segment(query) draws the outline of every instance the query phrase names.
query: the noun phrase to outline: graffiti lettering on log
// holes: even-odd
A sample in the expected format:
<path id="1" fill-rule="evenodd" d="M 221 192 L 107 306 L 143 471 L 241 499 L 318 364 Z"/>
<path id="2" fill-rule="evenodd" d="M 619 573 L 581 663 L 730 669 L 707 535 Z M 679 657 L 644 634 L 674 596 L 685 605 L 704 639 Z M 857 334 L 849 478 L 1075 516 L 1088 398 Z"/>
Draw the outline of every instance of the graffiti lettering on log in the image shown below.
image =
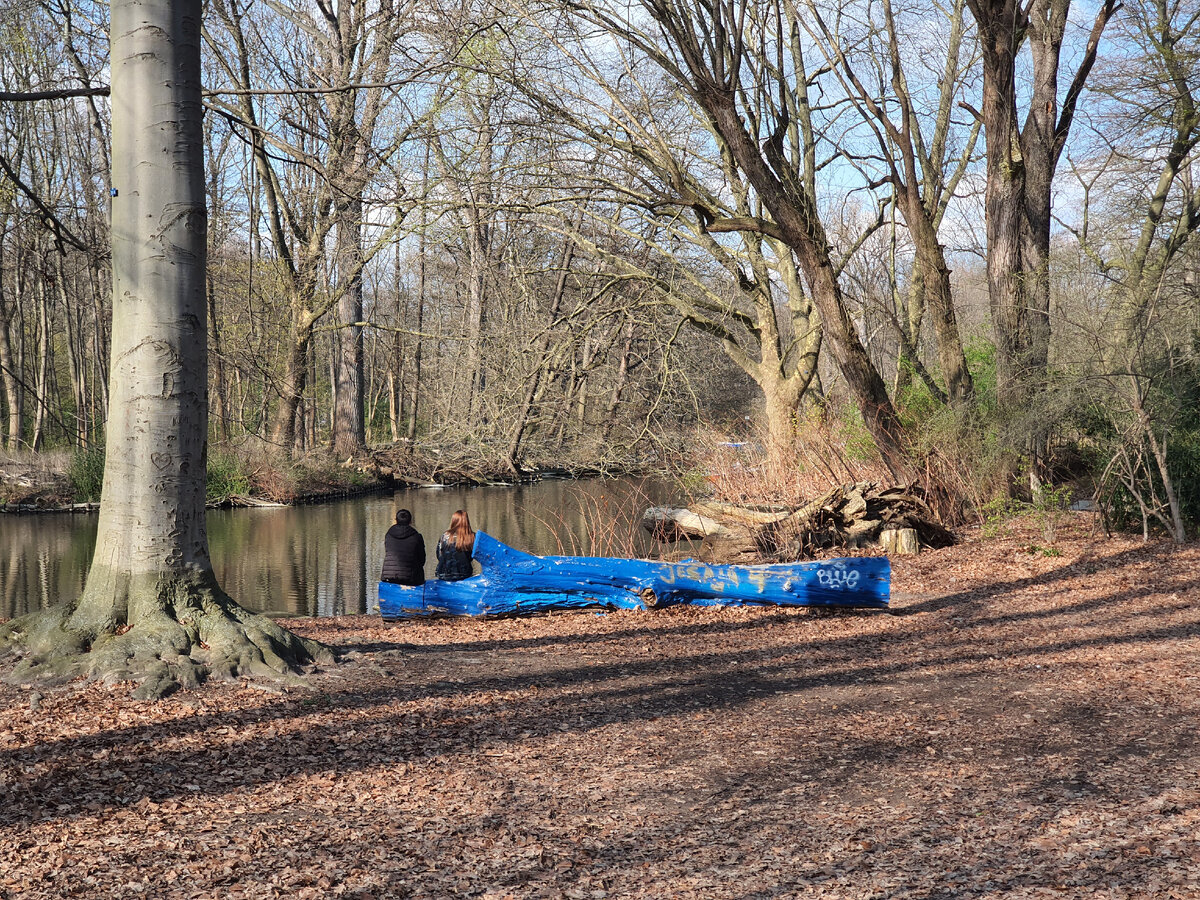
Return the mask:
<path id="1" fill-rule="evenodd" d="M 823 567 L 818 570 L 817 577 L 822 587 L 832 590 L 855 590 L 858 585 L 860 574 L 859 570 L 849 569 L 842 563 L 836 563 L 831 567 Z"/>

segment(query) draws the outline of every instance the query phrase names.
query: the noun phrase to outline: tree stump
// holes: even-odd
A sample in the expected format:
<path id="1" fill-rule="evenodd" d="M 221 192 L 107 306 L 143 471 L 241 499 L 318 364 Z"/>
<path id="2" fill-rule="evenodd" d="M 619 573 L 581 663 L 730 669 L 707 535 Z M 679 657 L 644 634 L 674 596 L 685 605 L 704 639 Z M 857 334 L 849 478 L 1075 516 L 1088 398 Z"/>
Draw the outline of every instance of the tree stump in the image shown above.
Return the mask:
<path id="1" fill-rule="evenodd" d="M 888 555 L 915 555 L 919 553 L 919 542 L 916 528 L 894 528 L 881 531 L 879 537 L 879 543 Z"/>

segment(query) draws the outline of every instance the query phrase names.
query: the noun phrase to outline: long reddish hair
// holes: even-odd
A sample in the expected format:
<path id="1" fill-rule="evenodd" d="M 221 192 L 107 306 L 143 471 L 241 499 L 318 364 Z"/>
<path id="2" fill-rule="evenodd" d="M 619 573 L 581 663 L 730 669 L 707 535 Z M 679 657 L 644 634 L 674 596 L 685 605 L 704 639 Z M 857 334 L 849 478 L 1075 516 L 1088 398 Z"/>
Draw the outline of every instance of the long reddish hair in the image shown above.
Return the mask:
<path id="1" fill-rule="evenodd" d="M 459 509 L 453 513 L 447 533 L 451 536 L 452 541 L 457 549 L 470 551 L 473 547 L 475 532 L 472 528 L 466 510 Z"/>

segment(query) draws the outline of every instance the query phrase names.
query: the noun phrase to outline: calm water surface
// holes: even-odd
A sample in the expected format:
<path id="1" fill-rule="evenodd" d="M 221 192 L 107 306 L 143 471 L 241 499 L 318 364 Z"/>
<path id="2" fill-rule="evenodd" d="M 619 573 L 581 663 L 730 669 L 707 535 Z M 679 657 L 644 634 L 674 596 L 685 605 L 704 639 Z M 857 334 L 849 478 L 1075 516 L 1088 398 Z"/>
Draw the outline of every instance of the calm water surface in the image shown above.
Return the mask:
<path id="1" fill-rule="evenodd" d="M 399 507 L 410 509 L 428 547 L 427 578 L 434 574 L 433 548 L 455 509 L 466 508 L 474 526 L 519 549 L 539 554 L 652 555 L 656 548 L 639 528 L 640 513 L 648 506 L 675 502 L 675 487 L 666 481 L 635 479 L 598 479 L 585 481 L 544 481 L 530 485 L 408 490 L 310 506 L 261 509 L 213 510 L 208 515 L 210 550 L 218 579 L 228 593 L 249 609 L 280 614 L 323 616 L 374 611 L 383 553 L 383 538 Z M 0 517 L 0 618 L 9 618 L 77 595 L 82 589 L 95 540 L 97 515 L 50 514 Z"/>

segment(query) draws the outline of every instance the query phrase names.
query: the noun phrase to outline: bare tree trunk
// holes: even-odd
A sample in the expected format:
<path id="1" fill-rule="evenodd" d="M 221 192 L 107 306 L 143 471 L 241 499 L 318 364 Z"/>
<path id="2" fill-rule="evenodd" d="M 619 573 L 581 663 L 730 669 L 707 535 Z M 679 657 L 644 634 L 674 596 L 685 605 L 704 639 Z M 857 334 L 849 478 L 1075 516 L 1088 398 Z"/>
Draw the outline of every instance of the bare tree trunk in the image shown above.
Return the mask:
<path id="1" fill-rule="evenodd" d="M 5 404 L 7 411 L 7 427 L 4 437 L 6 449 L 13 453 L 20 447 L 22 440 L 22 422 L 23 404 L 20 383 L 16 375 L 15 361 L 10 337 L 10 331 L 13 314 L 4 294 L 4 280 L 5 272 L 2 259 L 0 259 L 0 383 L 3 387 Z"/>
<path id="2" fill-rule="evenodd" d="M 48 407 L 50 336 L 49 292 L 46 281 L 50 276 L 47 272 L 47 276 L 40 281 L 38 287 L 37 375 L 34 390 L 35 411 L 29 447 L 36 453 L 42 449 L 44 435 L 43 431 Z"/>
<path id="3" fill-rule="evenodd" d="M 620 404 L 623 392 L 629 381 L 630 363 L 635 334 L 634 319 L 632 315 L 627 315 L 624 329 L 624 341 L 613 386 L 605 412 L 605 418 L 602 434 L 602 440 L 606 442 L 616 420 L 616 414 Z"/>
<path id="4" fill-rule="evenodd" d="M 569 236 L 564 239 L 559 266 L 559 271 L 545 325 L 536 347 L 534 368 L 528 380 L 521 404 L 518 409 L 506 456 L 507 465 L 514 474 L 520 474 L 520 453 L 522 440 L 526 430 L 535 398 L 538 394 L 545 368 L 549 358 L 549 351 L 553 336 L 552 327 L 559 314 L 565 294 L 570 268 L 574 255 L 574 242 Z M 578 229 L 582 216 L 582 212 L 576 219 L 574 229 Z"/>
<path id="5" fill-rule="evenodd" d="M 310 450 L 318 446 L 319 411 L 315 388 L 318 383 L 317 360 L 317 348 L 314 342 L 310 342 L 308 348 L 308 383 L 314 386 L 312 395 L 302 399 L 300 429 L 302 437 L 299 447 L 302 451 Z"/>
<path id="6" fill-rule="evenodd" d="M 410 404 L 407 436 L 410 441 L 416 440 L 419 415 L 422 371 L 423 333 L 427 286 L 427 212 L 426 205 L 423 201 L 421 208 L 421 215 L 418 254 L 418 271 L 416 337 L 413 358 L 413 381 Z M 429 147 L 427 143 L 422 178 L 422 197 L 426 196 L 428 185 Z"/>
<path id="7" fill-rule="evenodd" d="M 763 157 L 747 133 L 734 105 L 719 94 L 703 94 L 702 99 L 737 160 L 779 226 L 786 243 L 796 251 L 798 260 L 809 284 L 814 304 L 820 313 L 824 338 L 862 413 L 866 426 L 874 438 L 884 460 L 895 476 L 901 477 L 908 472 L 903 429 L 881 377 L 867 354 L 843 300 L 814 198 L 800 192 L 798 184 L 785 185 Z"/>
<path id="8" fill-rule="evenodd" d="M 309 350 L 311 343 L 314 323 L 308 309 L 300 308 L 299 321 L 294 325 L 285 363 L 285 371 L 280 387 L 280 401 L 276 410 L 270 438 L 274 444 L 290 453 L 295 446 L 297 435 L 297 420 L 307 383 Z"/>
<path id="9" fill-rule="evenodd" d="M 961 406 L 969 400 L 974 390 L 957 324 L 950 279 L 950 270 L 946 262 L 944 250 L 929 218 L 916 184 L 915 170 L 910 173 L 902 195 L 905 203 L 905 218 L 916 247 L 916 261 L 920 271 L 920 281 L 925 303 L 931 315 L 937 342 L 940 366 L 951 405 Z M 911 336 L 914 348 L 919 330 Z"/>
<path id="10" fill-rule="evenodd" d="M 108 384 L 111 343 L 108 320 L 104 312 L 105 300 L 111 289 L 111 277 L 105 285 L 93 284 L 92 293 L 91 320 L 93 373 L 92 380 L 95 408 L 93 412 L 93 423 L 105 423 L 109 404 Z"/>
<path id="11" fill-rule="evenodd" d="M 335 349 L 335 405 L 333 411 L 333 451 L 338 458 L 354 457 L 365 450 L 363 329 L 361 323 L 363 318 L 362 201 L 360 197 L 352 197 L 339 209 L 336 251 L 340 282 L 348 277 L 348 283 L 343 283 L 339 309 L 340 326 Z"/>
<path id="12" fill-rule="evenodd" d="M 924 317 L 924 300 L 921 281 L 921 267 L 912 266 L 907 292 L 902 296 L 899 289 L 899 271 L 897 261 L 896 203 L 891 205 L 892 217 L 889 234 L 889 280 L 892 290 L 893 307 L 896 311 L 899 334 L 899 347 L 897 353 L 895 378 L 893 384 L 893 395 L 899 397 L 911 384 L 913 371 L 918 360 L 913 350 L 919 346 L 922 324 Z"/>
<path id="13" fill-rule="evenodd" d="M 1027 7 L 1017 0 L 967 0 L 981 35 L 984 80 L 981 116 L 985 128 L 987 153 L 985 205 L 989 299 L 997 348 L 998 397 L 1004 407 L 1018 410 L 1045 376 L 1050 336 L 1049 303 L 1049 255 L 1051 194 L 1055 170 L 1073 121 L 1075 107 L 1096 58 L 1100 36 L 1116 9 L 1117 0 L 1105 0 L 1097 12 L 1087 46 L 1066 93 L 1059 86 L 1060 60 L 1071 0 L 1035 0 Z M 1025 124 L 1018 123 L 1017 64 L 1023 36 L 1029 40 L 1033 64 Z"/>
<path id="14" fill-rule="evenodd" d="M 581 348 L 575 393 L 575 418 L 577 434 L 581 434 L 586 424 L 590 396 L 588 388 L 595 357 L 599 351 L 593 338 L 590 334 L 584 337 Z"/>
<path id="15" fill-rule="evenodd" d="M 79 303 L 72 304 L 63 286 L 64 278 L 61 269 L 61 255 L 60 258 L 60 302 L 63 308 L 63 314 L 66 333 L 66 346 L 72 393 L 72 400 L 75 413 L 72 428 L 72 441 L 78 448 L 83 448 L 87 441 L 87 369 L 83 343 L 84 339 L 83 334 L 82 310 Z"/>
<path id="16" fill-rule="evenodd" d="M 942 153 L 955 84 L 959 78 L 958 59 L 962 34 L 962 8 L 960 2 L 954 7 L 933 144 L 942 148 L 931 153 L 927 150 L 904 70 L 897 23 L 889 0 L 883 0 L 890 80 L 894 98 L 882 104 L 876 99 L 877 86 L 864 84 L 837 38 L 832 36 L 814 7 L 810 7 L 827 42 L 826 54 L 841 65 L 843 84 L 857 93 L 859 102 L 876 122 L 874 128 L 890 170 L 890 179 L 915 247 L 914 287 L 919 279 L 921 294 L 913 296 L 922 311 L 928 309 L 933 323 L 948 402 L 959 407 L 973 394 L 972 381 L 966 363 L 953 303 L 948 266 L 937 233 L 941 205 L 945 197 Z M 920 328 L 911 305 L 907 333 L 902 326 L 901 370 L 904 357 L 916 349 Z M 891 106 L 896 107 L 899 122 L 894 121 Z M 968 153 L 974 139 L 968 140 Z"/>
<path id="17" fill-rule="evenodd" d="M 700 107 L 771 218 L 768 232 L 793 249 L 821 318 L 824 339 L 859 408 L 886 465 L 897 479 L 910 475 L 904 430 L 880 375 L 864 347 L 843 298 L 811 180 L 815 173 L 807 160 L 803 172 L 784 153 L 783 142 L 791 123 L 791 110 L 775 108 L 747 110 L 740 105 L 752 92 L 763 88 L 740 83 L 753 66 L 746 61 L 755 52 L 754 41 L 744 43 L 745 7 L 737 2 L 721 2 L 689 8 L 666 0 L 642 0 L 641 6 L 659 27 L 652 38 L 634 23 L 581 4 L 574 7 L 597 18 L 623 38 L 631 39 L 677 80 Z M 759 61 L 763 71 L 777 71 L 774 56 Z M 774 84 L 764 89 L 773 95 Z M 787 35 L 795 24 L 789 20 Z M 663 50 L 663 38 L 671 49 Z"/>
<path id="18" fill-rule="evenodd" d="M 476 421 L 481 401 L 481 393 L 484 388 L 484 378 L 482 344 L 486 305 L 489 259 L 489 225 L 483 221 L 479 210 L 473 208 L 469 213 L 468 245 L 469 249 L 468 285 L 464 329 L 466 395 L 469 421 Z"/>
<path id="19" fill-rule="evenodd" d="M 208 305 L 212 351 L 211 355 L 215 369 L 213 381 L 215 390 L 212 403 L 213 415 L 217 420 L 218 434 L 224 442 L 230 439 L 230 414 L 228 396 L 228 380 L 226 372 L 222 336 L 218 323 L 214 289 L 210 274 L 208 282 Z"/>

